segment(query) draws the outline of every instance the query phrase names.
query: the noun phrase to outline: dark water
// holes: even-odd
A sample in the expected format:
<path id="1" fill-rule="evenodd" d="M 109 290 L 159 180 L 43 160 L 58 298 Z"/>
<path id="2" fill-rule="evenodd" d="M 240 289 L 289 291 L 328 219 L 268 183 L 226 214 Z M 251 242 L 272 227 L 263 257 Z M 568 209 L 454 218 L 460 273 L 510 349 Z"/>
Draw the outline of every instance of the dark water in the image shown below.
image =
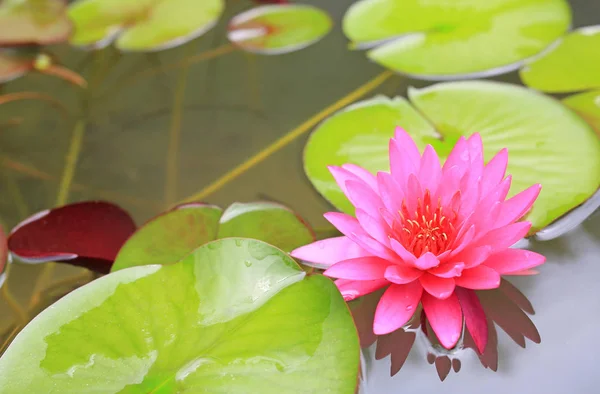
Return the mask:
<path id="1" fill-rule="evenodd" d="M 184 46 L 158 53 L 120 55 L 110 48 L 92 54 L 63 45 L 49 48 L 61 62 L 83 74 L 92 86 L 87 92 L 52 77 L 33 74 L 0 87 L 4 93 L 27 91 L 45 92 L 56 98 L 68 114 L 46 102 L 28 101 L 0 106 L 0 222 L 8 229 L 28 215 L 56 204 L 76 125 L 85 130 L 68 200 L 109 199 L 129 210 L 140 223 L 177 202 L 197 192 L 286 133 L 383 71 L 367 60 L 362 52 L 350 52 L 339 25 L 350 0 L 302 1 L 326 9 L 334 17 L 335 29 L 321 42 L 302 51 L 281 56 L 263 57 L 233 52 L 194 65 L 143 77 L 144 70 L 227 45 L 225 29 L 228 18 L 246 7 L 246 2 L 230 1 L 227 14 L 215 30 Z M 463 372 L 441 384 L 421 354 L 412 355 L 403 370 L 392 380 L 386 379 L 389 367 L 386 359 L 370 366 L 369 392 L 386 393 L 400 389 L 411 393 L 432 392 L 440 389 L 465 392 L 565 393 L 569 392 L 592 393 L 596 381 L 595 356 L 600 350 L 595 334 L 600 320 L 595 314 L 600 310 L 600 296 L 597 289 L 600 221 L 597 217 L 564 238 L 533 247 L 548 256 L 548 262 L 538 278 L 525 278 L 515 282 L 529 297 L 539 313 L 533 318 L 542 336 L 542 344 L 522 349 L 500 336 L 500 372 L 494 374 L 467 360 Z M 307 133 L 204 199 L 225 206 L 233 202 L 270 198 L 293 207 L 315 227 L 326 226 L 321 214 L 330 208 L 306 180 L 300 163 Z M 22 303 L 28 301 L 40 267 L 13 265 L 8 287 Z M 600 24 L 600 0 L 572 0 L 574 27 Z M 408 86 L 422 86 L 429 84 L 396 76 L 370 94 L 404 95 Z M 0 301 L 0 332 L 12 324 L 7 306 Z M 55 272 L 55 279 L 77 273 L 75 268 L 61 267 Z M 519 84 L 516 72 L 495 79 Z M 174 168 L 178 177 L 169 176 L 169 168 Z"/>

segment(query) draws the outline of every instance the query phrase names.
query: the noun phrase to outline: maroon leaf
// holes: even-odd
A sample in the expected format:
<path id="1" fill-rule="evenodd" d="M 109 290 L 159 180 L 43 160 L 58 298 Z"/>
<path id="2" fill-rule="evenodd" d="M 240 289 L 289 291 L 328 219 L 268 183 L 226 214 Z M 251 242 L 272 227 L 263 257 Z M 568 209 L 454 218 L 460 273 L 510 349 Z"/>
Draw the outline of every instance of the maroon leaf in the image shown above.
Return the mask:
<path id="1" fill-rule="evenodd" d="M 57 261 L 87 268 L 100 273 L 108 273 L 119 249 L 136 228 L 135 224 L 129 214 L 116 205 L 100 201 L 87 201 L 68 205 L 54 209 L 40 212 L 28 218 L 15 227 L 8 238 L 8 247 L 11 253 L 24 263 L 34 264 L 52 261 Z"/>

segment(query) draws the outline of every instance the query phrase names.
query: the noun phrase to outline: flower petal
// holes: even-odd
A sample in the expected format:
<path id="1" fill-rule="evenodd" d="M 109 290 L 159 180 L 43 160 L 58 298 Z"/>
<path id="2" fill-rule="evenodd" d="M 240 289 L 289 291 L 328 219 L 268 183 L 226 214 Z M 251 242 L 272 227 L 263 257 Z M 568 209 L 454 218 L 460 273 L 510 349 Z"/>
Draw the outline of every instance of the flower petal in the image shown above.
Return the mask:
<path id="1" fill-rule="evenodd" d="M 437 267 L 440 263 L 438 259 L 434 254 L 430 252 L 426 252 L 417 259 L 414 264 L 415 264 L 416 268 L 423 270 L 427 270 L 434 267 Z"/>
<path id="2" fill-rule="evenodd" d="M 464 315 L 466 327 L 471 335 L 480 354 L 484 353 L 487 344 L 488 336 L 488 325 L 486 316 L 478 297 L 474 291 L 461 288 L 456 288 L 456 294 L 458 298 Z"/>
<path id="3" fill-rule="evenodd" d="M 437 298 L 441 299 L 445 299 L 449 297 L 453 292 L 455 288 L 455 280 L 452 278 L 442 278 L 428 273 L 424 273 L 419 279 L 421 284 L 425 290 L 430 294 Z"/>
<path id="4" fill-rule="evenodd" d="M 394 262 L 401 262 L 395 253 L 379 242 L 371 237 L 360 225 L 357 219 L 349 215 L 337 212 L 328 212 L 323 216 L 343 234 L 363 249 L 367 251 L 369 255 L 375 255 Z"/>
<path id="5" fill-rule="evenodd" d="M 487 164 L 484 169 L 484 172 L 482 178 L 482 194 L 485 195 L 489 193 L 494 187 L 502 181 L 506 173 L 507 166 L 508 162 L 508 151 L 505 147 L 497 153 Z"/>
<path id="6" fill-rule="evenodd" d="M 475 233 L 475 227 L 471 225 L 468 227 L 464 226 L 459 232 L 456 239 L 453 243 L 453 247 L 452 252 L 450 255 L 452 257 L 457 255 L 468 246 L 469 246 L 474 237 Z"/>
<path id="7" fill-rule="evenodd" d="M 447 263 L 435 268 L 430 269 L 428 272 L 432 274 L 441 278 L 453 278 L 457 276 L 460 276 L 466 264 L 462 262 L 458 262 L 456 263 Z"/>
<path id="8" fill-rule="evenodd" d="M 476 247 L 471 247 L 467 248 L 462 252 L 453 257 L 453 261 L 457 261 L 464 262 L 465 269 L 469 269 L 481 264 L 489 257 L 492 252 L 492 247 L 487 245 Z"/>
<path id="9" fill-rule="evenodd" d="M 354 206 L 363 210 L 373 217 L 377 217 L 379 214 L 379 210 L 384 206 L 378 194 L 365 184 L 363 182 L 348 180 L 346 183 L 346 187 L 348 192 L 347 195 L 349 199 Z"/>
<path id="10" fill-rule="evenodd" d="M 416 175 L 410 174 L 408 177 L 407 185 L 405 191 L 405 197 L 404 201 L 406 204 L 406 208 L 410 214 L 416 212 L 417 204 L 418 199 L 422 198 L 423 194 L 422 188 L 420 183 Z"/>
<path id="11" fill-rule="evenodd" d="M 480 265 L 470 269 L 465 269 L 460 277 L 455 278 L 456 285 L 464 288 L 477 290 L 492 289 L 499 287 L 501 279 L 500 274 L 494 270 L 484 265 Z"/>
<path id="12" fill-rule="evenodd" d="M 468 169 L 470 164 L 469 152 L 469 148 L 467 142 L 464 137 L 460 137 L 454 146 L 443 166 L 443 172 L 447 171 L 453 167 L 457 167 L 460 177 L 462 177 Z"/>
<path id="13" fill-rule="evenodd" d="M 411 283 L 403 285 L 392 284 L 382 296 L 377 306 L 374 321 L 373 330 L 376 335 L 384 335 L 393 332 L 408 322 L 413 315 L 424 291 L 417 280 Z"/>
<path id="14" fill-rule="evenodd" d="M 338 185 L 344 194 L 348 197 L 348 193 L 346 185 L 346 182 L 350 180 L 359 181 L 361 180 L 357 176 L 341 167 L 335 166 L 328 166 L 328 169 L 332 175 Z"/>
<path id="15" fill-rule="evenodd" d="M 335 283 L 341 293 L 345 301 L 350 301 L 378 290 L 388 285 L 390 283 L 384 279 L 379 280 L 361 281 L 349 280 L 343 279 L 339 279 L 335 281 Z"/>
<path id="16" fill-rule="evenodd" d="M 407 264 L 414 265 L 417 259 L 412 253 L 408 252 L 404 246 L 394 238 L 390 238 L 390 244 L 392 248 L 392 249 L 399 257 L 403 262 Z"/>
<path id="17" fill-rule="evenodd" d="M 424 291 L 421 300 L 425 314 L 441 344 L 447 349 L 453 348 L 457 343 L 461 335 L 462 327 L 462 310 L 457 297 L 454 293 L 446 299 L 442 300 L 435 297 Z"/>
<path id="18" fill-rule="evenodd" d="M 489 244 L 492 248 L 492 252 L 496 252 L 504 250 L 510 247 L 527 235 L 528 232 L 531 227 L 531 222 L 523 221 L 507 225 L 490 231 L 481 238 L 477 243 L 480 244 Z"/>
<path id="19" fill-rule="evenodd" d="M 386 172 L 378 172 L 377 177 L 378 188 L 380 197 L 384 206 L 389 212 L 393 212 L 395 213 L 400 211 L 402 207 L 402 201 L 404 197 L 403 191 L 392 176 L 392 175 Z"/>
<path id="20" fill-rule="evenodd" d="M 371 173 L 365 169 L 357 165 L 348 163 L 349 164 L 343 164 L 342 167 L 345 170 L 351 173 L 361 180 L 370 187 L 373 191 L 377 191 L 377 182 L 375 176 Z"/>
<path id="21" fill-rule="evenodd" d="M 507 200 L 503 203 L 499 217 L 495 225 L 497 227 L 501 227 L 514 222 L 522 217 L 531 209 L 541 190 L 541 184 L 536 184 L 521 192 Z"/>
<path id="22" fill-rule="evenodd" d="M 438 195 L 441 200 L 441 206 L 446 207 L 450 204 L 451 201 L 456 192 L 460 189 L 460 179 L 461 175 L 458 166 L 454 166 L 445 171 L 444 170 L 440 181 L 440 185 L 437 192 Z"/>
<path id="23" fill-rule="evenodd" d="M 360 281 L 371 280 L 384 279 L 384 273 L 386 272 L 386 268 L 391 264 L 386 260 L 373 256 L 369 256 L 345 260 L 337 263 L 332 266 L 323 273 L 326 276 L 343 279 L 354 280 L 362 280 Z"/>
<path id="24" fill-rule="evenodd" d="M 386 270 L 384 275 L 387 280 L 393 283 L 398 284 L 404 284 L 409 283 L 419 278 L 423 273 L 423 271 L 410 267 L 405 266 L 400 264 L 393 264 L 388 266 Z"/>
<path id="25" fill-rule="evenodd" d="M 391 139 L 389 145 L 390 173 L 401 188 L 405 187 L 409 175 L 417 173 L 417 166 L 421 157 L 418 155 L 416 161 L 410 158 L 410 155 L 405 152 L 400 146 L 396 140 Z"/>
<path id="26" fill-rule="evenodd" d="M 400 127 L 396 127 L 395 132 L 394 139 L 396 143 L 403 153 L 414 163 L 418 163 L 420 158 L 419 150 L 415 143 L 413 139 L 404 129 Z"/>
<path id="27" fill-rule="evenodd" d="M 441 178 L 441 169 L 439 157 L 434 149 L 431 145 L 427 145 L 422 156 L 420 161 L 419 178 L 422 188 L 430 191 L 431 195 L 435 195 Z"/>
<path id="28" fill-rule="evenodd" d="M 345 236 L 321 240 L 301 247 L 296 249 L 291 252 L 292 257 L 321 265 L 321 268 L 328 268 L 332 265 L 340 261 L 358 257 L 368 256 L 370 254 Z"/>
<path id="29" fill-rule="evenodd" d="M 355 212 L 356 217 L 363 230 L 367 232 L 371 237 L 378 241 L 382 244 L 388 247 L 390 242 L 389 239 L 390 228 L 380 215 L 373 217 L 358 207 Z"/>
<path id="30" fill-rule="evenodd" d="M 513 272 L 531 269 L 544 263 L 546 259 L 543 255 L 526 250 L 518 249 L 506 249 L 506 250 L 496 253 L 490 256 L 485 260 L 484 265 L 493 269 L 500 274 L 507 274 Z"/>

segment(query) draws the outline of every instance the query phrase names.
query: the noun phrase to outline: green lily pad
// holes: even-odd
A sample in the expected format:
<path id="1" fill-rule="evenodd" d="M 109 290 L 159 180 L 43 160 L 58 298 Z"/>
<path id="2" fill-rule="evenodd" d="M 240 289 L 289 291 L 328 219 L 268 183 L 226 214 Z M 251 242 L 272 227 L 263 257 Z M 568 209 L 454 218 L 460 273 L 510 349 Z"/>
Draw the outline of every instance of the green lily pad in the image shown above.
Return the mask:
<path id="1" fill-rule="evenodd" d="M 119 252 L 112 267 L 111 272 L 134 266 L 175 263 L 201 245 L 219 238 L 236 237 L 252 238 L 266 242 L 287 252 L 314 241 L 315 237 L 309 226 L 291 210 L 279 204 L 268 202 L 255 202 L 253 203 L 234 203 L 223 212 L 219 207 L 203 204 L 188 204 L 180 206 L 152 220 L 138 230 L 123 246 Z"/>
<path id="2" fill-rule="evenodd" d="M 166 266 L 156 265 L 132 268 L 107 275 L 67 295 L 37 317 L 17 336 L 0 360 L 0 394 L 53 392 L 79 394 L 91 388 L 97 393 L 283 393 L 352 393 L 356 385 L 359 359 L 358 338 L 350 313 L 339 291 L 329 279 L 318 275 L 306 277 L 300 267 L 285 253 L 260 241 L 241 239 L 224 239 L 204 245 L 179 263 Z"/>
<path id="3" fill-rule="evenodd" d="M 237 46 L 246 51 L 263 54 L 277 54 L 286 53 L 302 49 L 320 40 L 331 30 L 332 22 L 328 14 L 316 7 L 304 5 L 280 4 L 278 5 L 268 5 L 257 7 L 236 16 L 230 22 L 228 36 L 229 40 Z"/>
<path id="4" fill-rule="evenodd" d="M 589 125 L 593 127 L 599 137 L 600 135 L 600 90 L 596 90 L 575 95 L 563 99 L 564 104 L 579 114 L 582 118 L 586 120 Z"/>
<path id="5" fill-rule="evenodd" d="M 348 163 L 357 164 L 372 172 L 389 170 L 387 143 L 393 135 L 395 126 L 401 126 L 412 135 L 420 149 L 431 143 L 444 161 L 459 136 L 479 132 L 483 140 L 485 161 L 503 148 L 508 148 L 509 154 L 508 172 L 514 175 L 510 195 L 515 194 L 536 183 L 542 183 L 542 192 L 528 216 L 534 231 L 540 230 L 589 198 L 600 187 L 600 141 L 591 128 L 577 115 L 554 99 L 516 85 L 479 81 L 437 84 L 423 89 L 410 89 L 409 94 L 412 105 L 403 98 L 390 99 L 379 97 L 352 106 L 332 116 L 313 132 L 305 148 L 304 159 L 305 172 L 317 190 L 340 210 L 351 213 L 353 208 L 336 185 L 326 166 Z"/>
<path id="6" fill-rule="evenodd" d="M 33 68 L 33 58 L 28 56 L 23 56 L 12 50 L 0 50 L 0 83 L 11 81 L 24 75 Z"/>
<path id="7" fill-rule="evenodd" d="M 8 46 L 11 45 L 34 44 L 46 45 L 61 42 L 66 40 L 71 32 L 73 26 L 67 16 L 67 4 L 66 0 L 48 0 L 44 1 L 36 0 L 3 0 L 0 4 L 0 45 Z"/>
<path id="8" fill-rule="evenodd" d="M 137 230 L 125 243 L 119 251 L 111 268 L 111 272 L 134 266 L 158 264 L 168 264 L 178 262 L 193 250 L 206 243 L 215 240 L 219 221 L 222 214 L 222 209 L 216 206 L 203 204 L 187 204 L 180 206 L 153 219 Z"/>
<path id="9" fill-rule="evenodd" d="M 520 72 L 521 78 L 526 85 L 539 90 L 553 93 L 578 91 L 596 88 L 600 88 L 600 38 L 600 26 L 590 26 L 578 29 L 569 34 L 548 52 L 527 62 L 525 67 Z"/>
<path id="10" fill-rule="evenodd" d="M 71 38 L 71 42 L 75 45 L 96 48 L 101 48 L 116 40 L 115 46 L 124 51 L 157 51 L 181 45 L 203 34 L 214 26 L 221 15 L 224 8 L 224 0 L 78 0 L 69 7 L 69 15 L 75 24 L 75 33 Z"/>
<path id="11" fill-rule="evenodd" d="M 522 64 L 523 60 L 539 53 L 564 34 L 570 25 L 571 15 L 568 3 L 564 0 L 470 0 L 448 1 L 410 0 L 361 0 L 351 6 L 344 17 L 343 28 L 346 35 L 352 42 L 352 46 L 359 48 L 373 48 L 366 54 L 369 58 L 382 65 L 398 72 L 426 79 L 444 79 L 499 74 L 515 70 Z"/>

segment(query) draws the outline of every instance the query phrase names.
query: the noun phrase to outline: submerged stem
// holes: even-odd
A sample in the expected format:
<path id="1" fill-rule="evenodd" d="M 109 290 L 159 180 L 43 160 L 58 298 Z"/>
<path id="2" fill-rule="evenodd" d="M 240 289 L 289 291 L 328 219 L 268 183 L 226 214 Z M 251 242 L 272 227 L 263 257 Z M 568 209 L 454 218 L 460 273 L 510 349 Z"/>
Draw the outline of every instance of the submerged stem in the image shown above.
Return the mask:
<path id="1" fill-rule="evenodd" d="M 53 97 L 43 93 L 35 92 L 18 92 L 16 93 L 11 93 L 0 95 L 0 105 L 12 102 L 24 100 L 37 100 L 47 102 L 59 111 L 64 119 L 68 119 L 70 114 L 67 108 L 58 100 Z"/>
<path id="2" fill-rule="evenodd" d="M 178 180 L 178 156 L 180 145 L 181 128 L 184 100 L 185 102 L 185 91 L 189 69 L 187 65 L 178 76 L 171 115 L 171 122 L 169 132 L 169 142 L 166 161 L 166 174 L 164 196 L 165 204 L 168 206 L 174 202 L 177 198 Z"/>
<path id="3" fill-rule="evenodd" d="M 8 283 L 4 283 L 4 286 L 2 286 L 1 293 L 7 304 L 13 312 L 17 318 L 19 323 L 23 324 L 27 323 L 29 319 L 28 315 L 26 311 L 21 305 L 14 297 L 10 291 L 8 287 Z M 6 269 L 4 273 L 6 275 L 6 279 L 8 280 L 11 263 L 7 263 Z"/>
<path id="4" fill-rule="evenodd" d="M 385 71 L 339 100 L 315 115 L 268 146 L 244 162 L 232 169 L 200 191 L 182 200 L 182 203 L 196 201 L 200 201 L 217 191 L 247 171 L 263 161 L 311 129 L 326 118 L 370 92 L 378 87 L 382 84 L 394 74 L 390 71 Z"/>

